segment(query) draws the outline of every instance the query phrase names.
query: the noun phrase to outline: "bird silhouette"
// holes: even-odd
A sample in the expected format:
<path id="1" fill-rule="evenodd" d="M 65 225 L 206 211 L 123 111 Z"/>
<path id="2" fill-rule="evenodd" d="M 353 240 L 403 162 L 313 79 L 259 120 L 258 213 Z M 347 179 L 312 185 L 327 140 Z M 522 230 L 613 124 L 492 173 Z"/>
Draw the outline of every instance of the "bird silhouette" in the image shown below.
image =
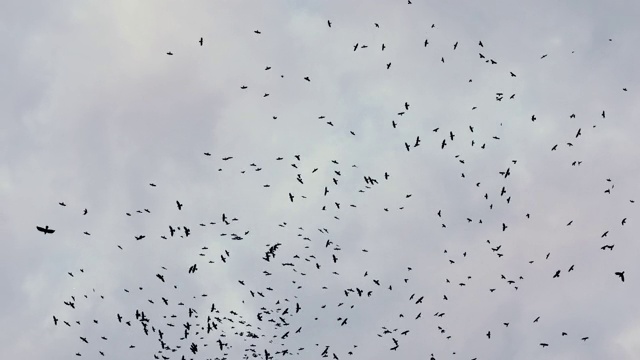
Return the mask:
<path id="1" fill-rule="evenodd" d="M 41 232 L 46 235 L 47 234 L 51 234 L 55 232 L 55 230 L 53 229 L 49 229 L 49 227 L 48 225 L 44 227 L 36 226 L 37 230 Z"/>

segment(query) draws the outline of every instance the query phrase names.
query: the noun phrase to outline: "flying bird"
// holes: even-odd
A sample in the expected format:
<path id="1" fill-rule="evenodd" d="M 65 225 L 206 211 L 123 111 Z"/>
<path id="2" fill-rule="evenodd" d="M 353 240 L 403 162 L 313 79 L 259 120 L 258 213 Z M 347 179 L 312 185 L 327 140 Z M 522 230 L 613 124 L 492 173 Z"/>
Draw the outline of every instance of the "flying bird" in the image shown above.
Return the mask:
<path id="1" fill-rule="evenodd" d="M 45 234 L 51 234 L 55 232 L 55 230 L 53 229 L 49 229 L 49 227 L 48 225 L 44 227 L 36 226 L 37 230 Z"/>

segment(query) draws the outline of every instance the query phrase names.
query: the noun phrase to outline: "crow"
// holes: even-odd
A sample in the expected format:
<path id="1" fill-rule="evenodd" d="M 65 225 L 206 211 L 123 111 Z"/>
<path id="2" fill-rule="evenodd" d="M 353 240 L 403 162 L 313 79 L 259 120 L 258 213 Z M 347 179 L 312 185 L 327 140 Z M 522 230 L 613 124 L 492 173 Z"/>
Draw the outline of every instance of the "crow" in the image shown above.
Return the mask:
<path id="1" fill-rule="evenodd" d="M 49 229 L 49 227 L 48 225 L 44 227 L 36 226 L 37 230 L 45 234 L 51 234 L 55 232 L 55 230 L 53 229 Z"/>

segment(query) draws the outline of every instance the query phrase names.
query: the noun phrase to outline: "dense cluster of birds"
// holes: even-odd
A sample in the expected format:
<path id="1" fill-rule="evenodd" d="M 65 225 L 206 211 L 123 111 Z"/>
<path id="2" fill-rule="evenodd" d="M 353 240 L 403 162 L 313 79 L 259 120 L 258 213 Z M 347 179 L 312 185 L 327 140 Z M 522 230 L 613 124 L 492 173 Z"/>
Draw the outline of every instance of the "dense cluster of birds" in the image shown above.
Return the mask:
<path id="1" fill-rule="evenodd" d="M 310 328 L 309 324 L 320 323 L 328 329 L 349 327 L 351 319 L 367 315 L 359 312 L 363 304 L 387 293 L 398 293 L 406 304 L 400 309 L 384 309 L 395 314 L 396 320 L 387 326 L 372 330 L 370 341 L 378 339 L 386 343 L 390 351 L 395 351 L 411 337 L 414 324 L 430 317 L 436 319 L 432 326 L 447 340 L 455 336 L 447 331 L 445 313 L 438 304 L 425 302 L 426 293 L 411 286 L 412 266 L 403 268 L 395 279 L 383 279 L 377 276 L 377 269 L 363 269 L 359 275 L 345 280 L 337 265 L 344 261 L 356 267 L 359 257 L 368 256 L 370 249 L 361 249 L 356 253 L 344 253 L 339 239 L 331 234 L 331 225 L 311 230 L 281 222 L 275 225 L 281 229 L 280 240 L 266 244 L 255 259 L 237 258 L 233 250 L 199 247 L 189 262 L 179 269 L 163 267 L 150 271 L 147 283 L 121 289 L 130 306 L 129 311 L 94 319 L 91 324 L 81 323 L 73 313 L 79 308 L 89 307 L 91 301 L 104 301 L 105 297 L 97 292 L 71 295 L 61 303 L 65 309 L 52 316 L 52 326 L 74 329 L 78 339 L 77 348 L 71 351 L 78 357 L 109 356 L 117 348 L 136 348 L 136 344 L 112 344 L 108 337 L 99 334 L 99 326 L 106 323 L 122 327 L 127 334 L 142 333 L 156 344 L 152 357 L 157 359 L 234 359 L 241 353 L 244 359 L 258 358 L 266 360 L 306 354 L 340 360 L 358 353 L 361 343 L 354 343 L 348 348 L 338 348 L 330 344 L 316 343 L 310 348 L 295 345 L 300 336 L 311 342 L 318 327 Z M 316 195 L 325 202 L 316 210 L 331 214 L 333 220 L 340 220 L 342 215 L 359 204 L 358 192 L 372 194 L 372 189 L 393 181 L 394 175 L 384 168 L 370 173 L 361 170 L 357 164 L 346 164 L 340 159 L 328 159 L 323 163 L 310 163 L 299 153 L 275 155 L 272 162 L 263 164 L 251 163 L 240 173 L 266 171 L 291 171 L 299 186 L 282 194 L 282 200 L 293 204 Z M 217 299 L 221 294 L 187 294 L 180 285 L 179 279 L 185 276 L 207 278 L 230 263 L 252 263 L 261 280 L 238 279 L 236 285 L 242 295 L 236 309 L 225 309 Z M 158 241 L 158 247 L 165 241 L 204 237 L 206 228 L 218 229 L 221 237 L 233 241 L 254 241 L 256 231 L 244 225 L 240 217 L 220 212 L 208 222 L 181 224 L 166 224 L 164 231 L 153 239 L 151 234 L 132 234 L 129 241 Z M 438 151 L 445 151 L 460 141 L 456 130 L 437 127 L 430 133 L 400 142 L 396 145 L 408 153 L 427 143 Z M 486 191 L 483 196 L 489 210 L 493 209 L 495 200 L 510 204 L 515 194 L 509 193 L 507 179 L 518 170 L 518 159 L 512 159 L 494 176 L 504 183 L 500 188 Z M 362 178 L 360 186 L 352 190 L 354 198 L 331 198 L 345 175 Z M 493 141 L 500 141 L 501 137 L 494 135 L 478 135 L 477 124 L 468 126 L 472 146 L 481 152 Z M 500 66 L 482 40 L 470 45 L 457 41 L 451 45 L 452 52 L 463 46 L 477 46 L 479 60 L 488 64 Z M 500 284 L 485 290 L 493 294 L 501 286 L 516 290 L 527 283 L 522 275 L 501 275 Z M 303 288 L 315 287 L 320 299 L 331 299 L 319 307 L 312 307 L 296 294 Z M 218 161 L 212 152 L 198 153 L 221 172 L 235 157 L 220 153 Z M 589 334 L 569 334 L 563 331 L 539 343 L 540 348 L 552 346 L 558 337 L 573 337 L 575 341 L 588 341 Z M 397 115 L 388 125 L 390 132 L 403 125 L 402 117 L 411 111 L 411 103 L 399 103 Z M 574 263 L 560 268 L 549 269 L 549 281 L 579 270 Z M 397 203 L 380 209 L 385 212 L 400 211 L 410 204 L 412 193 L 405 193 Z M 488 325 L 485 336 L 489 340 L 501 335 L 511 322 Z M 309 188 L 308 182 L 319 172 L 330 175 L 331 181 L 316 188 Z M 589 134 L 589 129 L 577 127 L 573 138 L 565 143 L 569 148 Z M 501 244 L 486 240 L 487 250 L 499 258 L 505 255 Z M 435 209 L 431 215 L 445 228 L 451 216 L 440 209 Z M 470 274 L 459 280 L 442 279 L 448 284 L 463 287 L 474 280 Z M 121 252 L 134 251 L 127 239 L 114 244 Z M 467 257 L 467 252 L 453 256 L 445 250 L 448 262 L 453 264 Z M 122 212 L 128 217 L 153 213 L 147 208 Z M 344 52 L 368 51 L 369 45 L 358 42 Z M 66 273 L 80 283 L 87 267 Z M 56 237 L 55 230 L 46 225 L 35 228 L 45 235 Z M 610 274 L 613 280 L 625 282 L 624 268 Z M 514 99 L 516 95 L 497 92 L 494 101 Z M 178 212 L 192 205 L 178 198 L 174 211 Z M 272 284 L 271 278 L 287 279 L 288 285 L 279 288 Z M 326 31 L 340 31 L 340 25 L 328 19 Z M 594 244 L 604 251 L 614 251 L 614 243 Z M 328 308 L 341 315 L 334 319 L 323 318 Z M 500 221 L 495 227 L 500 231 L 509 231 L 509 223 Z M 416 47 L 429 48 L 429 38 L 437 35 L 435 31 Z M 90 212 L 85 207 L 70 208 L 85 217 Z M 544 313 L 530 318 L 532 325 L 544 320 Z M 606 195 L 615 188 L 611 179 L 606 179 Z M 146 296 L 145 288 L 153 288 L 160 296 Z M 205 38 L 194 39 L 194 46 L 206 46 Z M 329 126 L 335 126 L 334 122 L 321 115 L 317 117 Z M 390 44 L 369 44 L 383 52 Z M 153 192 L 161 189 L 161 184 L 148 183 Z M 516 73 L 505 69 L 505 77 L 518 78 Z M 465 218 L 461 221 L 483 223 L 482 219 Z M 455 162 L 464 165 L 466 160 L 455 154 Z M 392 62 L 383 62 L 381 68 L 391 70 Z M 481 188 L 482 181 L 473 181 L 470 187 Z M 561 144 L 553 144 L 550 151 L 560 151 Z M 441 294 L 441 301 L 447 302 L 451 294 Z M 239 84 L 240 91 L 248 91 L 249 85 Z M 579 167 L 583 160 L 575 160 L 570 165 Z M 319 281 L 305 282 L 304 278 L 312 276 Z M 309 76 L 303 76 L 301 82 L 313 82 Z M 179 55 L 167 50 L 166 54 L 177 59 Z M 439 355 L 430 352 L 428 358 L 435 360 Z M 380 23 L 373 23 L 374 32 L 381 28 Z M 536 114 L 531 114 L 530 122 L 538 121 Z M 261 36 L 262 30 L 253 30 L 254 36 Z M 598 235 L 604 240 L 610 230 Z M 624 226 L 628 219 L 622 218 L 619 226 Z M 526 213 L 520 215 L 528 219 L 533 215 Z M 259 184 L 266 189 L 274 184 Z M 539 60 L 547 59 L 548 54 L 543 54 Z M 606 118 L 603 109 L 598 116 Z M 356 136 L 355 131 L 349 130 L 350 136 Z M 573 119 L 577 116 L 571 113 L 567 118 Z M 253 311 L 249 301 L 259 310 Z M 446 63 L 443 54 L 439 61 Z M 460 178 L 468 177 L 461 171 Z"/>

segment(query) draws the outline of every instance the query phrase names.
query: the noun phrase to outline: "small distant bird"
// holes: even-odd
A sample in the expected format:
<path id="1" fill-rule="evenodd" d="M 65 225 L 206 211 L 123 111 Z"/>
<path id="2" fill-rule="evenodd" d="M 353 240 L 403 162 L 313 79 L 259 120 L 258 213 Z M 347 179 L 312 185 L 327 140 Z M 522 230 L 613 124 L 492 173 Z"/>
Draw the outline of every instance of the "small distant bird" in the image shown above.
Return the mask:
<path id="1" fill-rule="evenodd" d="M 182 204 L 178 201 L 176 201 L 176 205 L 177 203 L 178 210 L 181 210 L 183 205 L 184 204 Z"/>
<path id="2" fill-rule="evenodd" d="M 623 272 L 615 272 L 615 275 L 619 276 L 622 282 L 624 282 L 624 275 L 625 271 L 621 271 Z"/>
<path id="3" fill-rule="evenodd" d="M 327 21 L 328 27 L 331 27 L 331 23 L 332 24 L 330 20 Z"/>
<path id="4" fill-rule="evenodd" d="M 169 55 L 173 55 L 173 53 L 172 52 L 168 52 L 165 54 Z"/>
<path id="5" fill-rule="evenodd" d="M 199 41 L 200 46 L 203 46 L 203 38 L 201 37 Z"/>
<path id="6" fill-rule="evenodd" d="M 45 228 L 38 226 L 36 227 L 38 231 L 39 231 L 45 234 L 51 234 L 55 232 L 55 230 L 51 229 L 50 230 L 48 225 L 44 227 Z"/>
<path id="7" fill-rule="evenodd" d="M 262 34 L 261 33 L 259 30 L 255 30 L 254 33 L 258 34 Z"/>

